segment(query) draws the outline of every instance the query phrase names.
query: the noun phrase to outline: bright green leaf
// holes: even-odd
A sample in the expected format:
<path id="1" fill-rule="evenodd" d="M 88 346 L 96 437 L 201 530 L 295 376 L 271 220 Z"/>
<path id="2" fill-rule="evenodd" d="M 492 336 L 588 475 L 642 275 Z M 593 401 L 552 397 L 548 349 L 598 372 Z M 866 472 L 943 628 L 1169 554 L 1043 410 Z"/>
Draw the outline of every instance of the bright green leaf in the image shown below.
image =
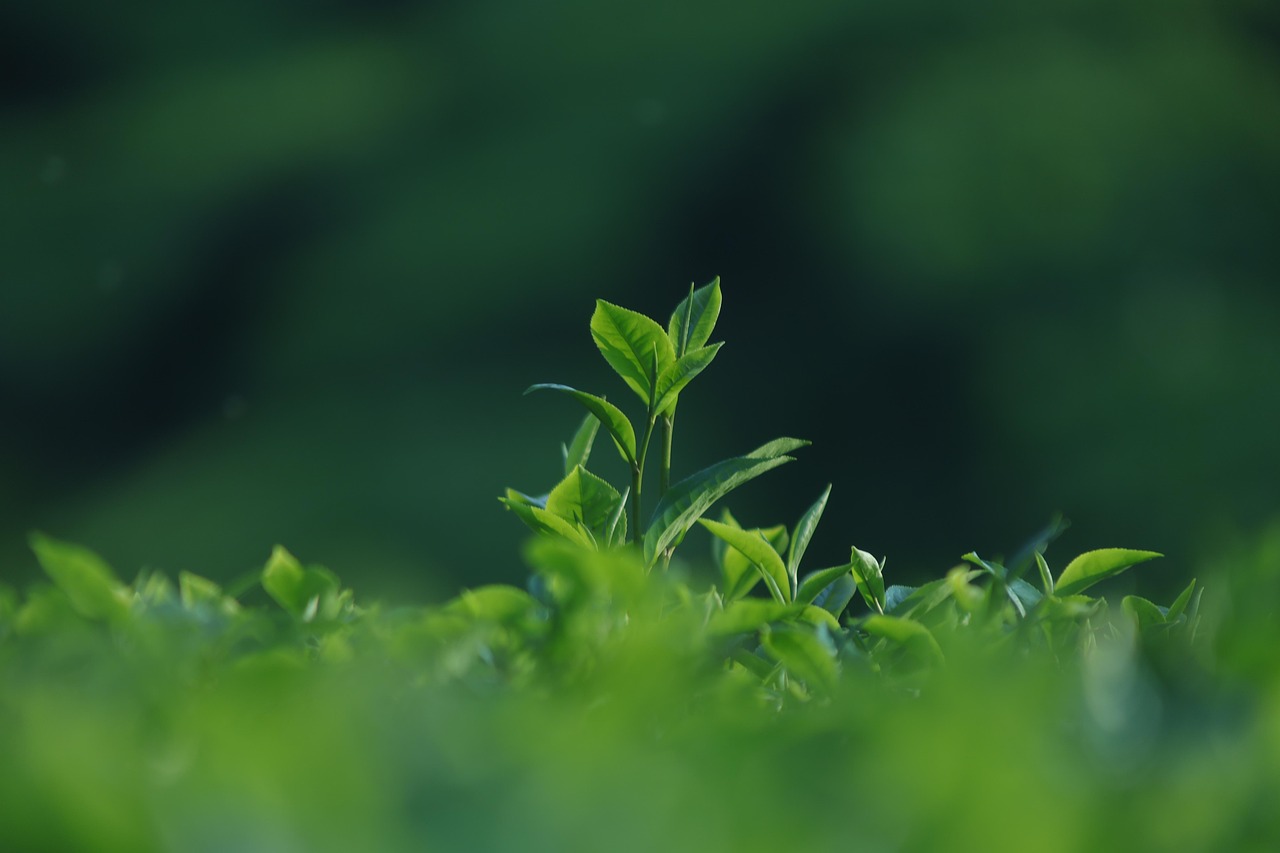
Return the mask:
<path id="1" fill-rule="evenodd" d="M 714 635 L 729 635 L 752 632 L 769 623 L 782 620 L 796 613 L 796 608 L 773 599 L 748 598 L 726 603 L 724 609 L 713 614 L 708 622 L 707 631 Z"/>
<path id="2" fill-rule="evenodd" d="M 1040 574 L 1043 590 L 1046 595 L 1055 595 L 1055 590 L 1054 581 L 1048 565 L 1042 553 L 1037 550 L 1034 555 L 1037 566 Z"/>
<path id="3" fill-rule="evenodd" d="M 128 591 L 105 561 L 95 553 L 80 546 L 60 541 L 40 533 L 32 533 L 28 541 L 43 569 L 65 594 L 75 610 L 83 616 L 92 619 L 115 619 L 127 613 L 129 608 Z"/>
<path id="4" fill-rule="evenodd" d="M 767 652 L 787 669 L 790 674 L 817 688 L 828 691 L 834 686 L 838 670 L 836 662 L 831 651 L 811 629 L 801 626 L 784 626 L 775 627 L 762 635 L 762 645 Z"/>
<path id="5" fill-rule="evenodd" d="M 551 383 L 540 383 L 532 386 L 525 391 L 525 395 L 538 390 L 551 390 L 571 396 L 595 416 L 610 434 L 624 461 L 632 465 L 636 458 L 637 449 L 635 433 L 630 421 L 618 408 L 603 398 L 563 385 Z"/>
<path id="6" fill-rule="evenodd" d="M 831 492 L 832 485 L 828 484 L 821 496 L 802 516 L 795 528 L 795 532 L 791 539 L 787 557 L 787 571 L 791 581 L 793 590 L 798 589 L 798 568 L 814 532 L 820 520 Z"/>
<path id="7" fill-rule="evenodd" d="M 882 570 L 884 565 L 870 554 L 855 547 L 851 551 L 851 568 L 859 591 L 870 608 L 879 613 L 884 613 L 885 589 Z"/>
<path id="8" fill-rule="evenodd" d="M 591 321 L 592 337 L 601 353 L 613 369 L 648 407 L 653 403 L 654 381 L 675 359 L 675 352 L 667 333 L 653 320 L 643 315 L 598 299 Z"/>
<path id="9" fill-rule="evenodd" d="M 667 414 L 676 402 L 679 394 L 686 386 L 712 362 L 723 344 L 719 343 L 713 345 L 692 350 L 665 368 L 659 376 L 655 396 L 657 402 L 654 409 L 659 415 Z"/>
<path id="10" fill-rule="evenodd" d="M 721 569 L 723 587 L 726 599 L 735 599 L 747 595 L 761 578 L 752 561 L 741 552 L 727 545 L 725 540 L 715 536 L 712 540 L 721 544 L 719 565 Z M 762 537 L 771 545 L 775 552 L 781 553 L 786 547 L 788 534 L 785 526 L 779 525 L 771 528 L 753 529 L 745 531 L 754 536 Z M 741 529 L 736 520 L 726 522 L 731 527 Z"/>
<path id="11" fill-rule="evenodd" d="M 596 435 L 600 426 L 600 419 L 590 412 L 585 418 L 568 445 L 562 445 L 562 453 L 564 461 L 564 471 L 567 476 L 578 464 L 585 467 L 590 457 Z"/>
<path id="12" fill-rule="evenodd" d="M 601 538 L 605 536 L 610 522 L 621 501 L 621 496 L 615 488 L 603 479 L 578 466 L 573 469 L 549 494 L 546 504 L 546 510 L 573 524 L 580 524 Z"/>
<path id="13" fill-rule="evenodd" d="M 1080 555 L 1070 562 L 1060 575 L 1055 584 L 1056 595 L 1065 596 L 1079 593 L 1099 582 L 1120 573 L 1134 565 L 1163 556 L 1159 552 L 1126 549 L 1111 548 L 1090 551 Z"/>
<path id="14" fill-rule="evenodd" d="M 790 600 L 791 594 L 785 565 L 777 552 L 758 531 L 748 531 L 703 518 L 700 523 L 714 535 L 722 539 L 733 548 L 743 554 L 759 571 L 774 598 L 785 603 Z"/>
<path id="15" fill-rule="evenodd" d="M 286 611 L 299 616 L 305 611 L 308 601 L 305 591 L 305 571 L 297 559 L 282 546 L 276 545 L 262 572 L 262 586 L 273 599 Z"/>
<path id="16" fill-rule="evenodd" d="M 913 620 L 899 617 L 876 614 L 868 617 L 860 623 L 860 627 L 867 633 L 877 637 L 881 637 L 915 650 L 922 651 L 924 656 L 940 663 L 943 659 L 942 651 L 932 633 L 922 624 Z"/>
<path id="17" fill-rule="evenodd" d="M 810 443 L 799 439 L 783 438 L 769 443 L 746 455 L 719 462 L 672 485 L 655 508 L 644 536 L 644 555 L 646 564 L 652 566 L 663 551 L 680 541 L 694 523 L 721 497 L 746 482 L 794 459 L 784 454 Z"/>
<path id="18" fill-rule="evenodd" d="M 500 497 L 499 501 L 514 513 L 531 528 L 538 533 L 556 535 L 587 549 L 595 549 L 597 544 L 583 528 L 547 510 L 507 497 Z"/>
<path id="19" fill-rule="evenodd" d="M 678 354 L 683 354 L 705 346 L 712 334 L 721 309 L 722 297 L 719 277 L 709 284 L 692 291 L 673 311 L 668 326 L 669 339 Z"/>

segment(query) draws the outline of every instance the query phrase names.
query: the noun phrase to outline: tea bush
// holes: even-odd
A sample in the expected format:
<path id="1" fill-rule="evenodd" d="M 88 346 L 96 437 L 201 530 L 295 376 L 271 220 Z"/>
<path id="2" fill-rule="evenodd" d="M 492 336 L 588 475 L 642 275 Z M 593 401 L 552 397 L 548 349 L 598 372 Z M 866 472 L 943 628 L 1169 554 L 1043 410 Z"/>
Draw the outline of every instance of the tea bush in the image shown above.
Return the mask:
<path id="1" fill-rule="evenodd" d="M 844 565 L 811 569 L 803 561 L 831 493 L 830 486 L 793 524 L 745 530 L 727 510 L 705 517 L 730 491 L 787 462 L 806 442 L 782 438 L 671 483 L 670 463 L 679 397 L 712 362 L 721 291 L 716 282 L 688 294 L 665 329 L 649 318 L 600 301 L 591 324 L 596 345 L 644 408 L 635 424 L 606 398 L 560 385 L 537 385 L 585 406 L 587 418 L 563 448 L 564 478 L 540 496 L 508 489 L 501 503 L 536 532 L 523 553 L 531 573 L 527 588 L 485 585 L 433 607 L 364 604 L 331 572 L 276 548 L 263 569 L 225 588 L 193 573 L 142 572 L 128 585 L 94 552 L 35 533 L 30 544 L 52 584 L 0 593 L 0 845 L 5 850 L 837 850 L 1273 849 L 1280 833 L 1272 796 L 1280 779 L 1280 672 L 1275 663 L 1280 529 L 1215 566 L 1210 594 L 1192 581 L 1167 607 L 1133 595 L 1116 605 L 1092 594 L 1097 584 L 1159 553 L 1112 548 L 1081 553 L 1056 572 L 1046 553 L 1064 524 L 1055 521 L 1007 561 L 968 554 L 932 582 L 897 586 L 885 561 L 855 547 Z M 588 469 L 601 426 L 631 475 L 619 489 Z M 703 579 L 684 539 L 699 525 L 711 533 L 713 581 Z M 646 477 L 652 440 L 659 440 L 656 496 Z"/>

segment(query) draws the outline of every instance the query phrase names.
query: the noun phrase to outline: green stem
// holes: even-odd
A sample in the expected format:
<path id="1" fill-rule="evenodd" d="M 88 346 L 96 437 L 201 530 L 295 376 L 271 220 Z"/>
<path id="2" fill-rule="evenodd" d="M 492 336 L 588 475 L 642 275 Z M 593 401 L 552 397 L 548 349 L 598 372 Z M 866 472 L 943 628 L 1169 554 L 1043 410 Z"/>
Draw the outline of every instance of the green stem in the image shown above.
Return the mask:
<path id="1" fill-rule="evenodd" d="M 660 475 L 660 498 L 665 495 L 670 485 L 670 477 L 673 435 L 674 429 L 674 412 L 662 418 L 663 442 Z"/>
<path id="2" fill-rule="evenodd" d="M 646 459 L 656 420 L 656 416 L 651 410 L 648 415 L 637 458 L 632 467 L 631 537 L 633 542 L 640 543 L 642 534 L 640 529 L 643 477 Z"/>

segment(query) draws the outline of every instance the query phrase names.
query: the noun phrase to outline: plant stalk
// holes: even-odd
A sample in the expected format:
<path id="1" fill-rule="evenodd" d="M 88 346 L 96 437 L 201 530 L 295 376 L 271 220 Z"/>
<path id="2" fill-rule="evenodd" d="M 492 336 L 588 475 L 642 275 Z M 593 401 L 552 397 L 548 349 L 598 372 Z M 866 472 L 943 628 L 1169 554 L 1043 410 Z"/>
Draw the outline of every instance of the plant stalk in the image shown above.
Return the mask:
<path id="1" fill-rule="evenodd" d="M 650 409 L 637 457 L 632 470 L 631 537 L 633 542 L 639 544 L 641 540 L 641 501 L 644 471 L 649 445 L 653 435 L 656 418 L 655 414 Z"/>
<path id="2" fill-rule="evenodd" d="M 662 418 L 663 441 L 660 474 L 660 498 L 665 495 L 670 485 L 670 478 L 673 434 L 674 430 L 674 412 Z"/>

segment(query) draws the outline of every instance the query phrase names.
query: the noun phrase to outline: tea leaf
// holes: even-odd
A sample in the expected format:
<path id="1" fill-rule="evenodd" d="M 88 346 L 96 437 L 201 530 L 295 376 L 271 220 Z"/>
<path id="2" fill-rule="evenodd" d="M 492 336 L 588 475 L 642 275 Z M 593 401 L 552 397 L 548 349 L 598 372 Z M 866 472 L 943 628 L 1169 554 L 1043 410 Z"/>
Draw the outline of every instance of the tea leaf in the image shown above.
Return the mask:
<path id="1" fill-rule="evenodd" d="M 723 344 L 718 343 L 713 345 L 690 351 L 662 371 L 657 383 L 655 411 L 659 414 L 666 414 L 675 404 L 681 390 L 710 364 Z"/>
<path id="2" fill-rule="evenodd" d="M 1178 619 L 1186 609 L 1191 600 L 1196 588 L 1197 581 L 1193 578 L 1188 585 L 1179 595 L 1170 607 L 1166 616 L 1167 621 L 1172 622 Z"/>
<path id="3" fill-rule="evenodd" d="M 1134 618 L 1140 630 L 1163 624 L 1166 620 L 1165 616 L 1157 605 L 1147 599 L 1134 595 L 1124 596 L 1121 605 L 1123 610 Z"/>
<path id="4" fill-rule="evenodd" d="M 630 495 L 630 486 L 624 489 L 606 526 L 605 539 L 607 546 L 613 546 L 625 542 L 627 533 L 626 505 Z"/>
<path id="5" fill-rule="evenodd" d="M 713 614 L 707 626 L 709 632 L 714 635 L 728 635 L 752 632 L 769 623 L 781 620 L 795 613 L 797 608 L 773 599 L 748 598 L 728 603 L 724 609 Z"/>
<path id="6" fill-rule="evenodd" d="M 621 496 L 612 485 L 578 465 L 550 492 L 546 504 L 546 510 L 572 523 L 581 524 L 601 537 L 605 536 L 608 525 L 621 501 Z"/>
<path id="7" fill-rule="evenodd" d="M 943 653 L 932 633 L 922 624 L 911 619 L 877 614 L 866 618 L 860 626 L 865 632 L 923 652 L 924 656 L 940 664 L 943 660 Z"/>
<path id="8" fill-rule="evenodd" d="M 35 532 L 30 535 L 29 543 L 43 569 L 65 594 L 76 612 L 90 619 L 111 619 L 123 616 L 129 609 L 127 590 L 104 560 L 88 549 Z"/>
<path id="9" fill-rule="evenodd" d="M 594 441 L 601 423 L 599 418 L 589 413 L 585 418 L 568 445 L 562 445 L 562 452 L 564 460 L 564 471 L 567 476 L 576 466 L 580 465 L 585 467 L 590 457 Z"/>
<path id="10" fill-rule="evenodd" d="M 469 617 L 493 622 L 508 623 L 517 622 L 529 616 L 541 606 L 525 591 L 509 585 L 494 584 L 466 590 L 444 609 L 465 613 Z"/>
<path id="11" fill-rule="evenodd" d="M 799 439 L 783 438 L 769 443 L 744 456 L 721 461 L 672 485 L 655 508 L 644 536 L 644 556 L 646 565 L 652 566 L 663 551 L 680 541 L 694 523 L 721 497 L 746 482 L 793 459 L 785 454 L 810 443 Z"/>
<path id="12" fill-rule="evenodd" d="M 798 585 L 795 601 L 799 603 L 809 604 L 814 602 L 822 592 L 838 579 L 848 575 L 852 578 L 852 564 L 843 565 L 815 571 L 806 576 L 803 582 Z"/>
<path id="13" fill-rule="evenodd" d="M 598 299 L 591 321 L 592 337 L 601 353 L 612 368 L 640 398 L 649 407 L 654 401 L 654 379 L 675 361 L 675 352 L 668 334 L 653 320 L 643 315 Z"/>
<path id="14" fill-rule="evenodd" d="M 1040 575 L 1043 589 L 1046 595 L 1052 595 L 1056 592 L 1053 577 L 1046 561 L 1042 553 L 1036 551 L 1034 556 Z"/>
<path id="15" fill-rule="evenodd" d="M 1134 565 L 1163 556 L 1159 552 L 1113 548 L 1090 551 L 1080 555 L 1070 562 L 1058 578 L 1055 584 L 1056 595 L 1067 596 L 1081 592 L 1099 582 L 1120 573 Z"/>
<path id="16" fill-rule="evenodd" d="M 844 612 L 856 591 L 856 583 L 852 573 L 840 575 L 814 598 L 813 605 L 821 607 L 837 617 Z"/>
<path id="17" fill-rule="evenodd" d="M 599 420 L 610 434 L 623 460 L 632 465 L 636 458 L 636 439 L 634 430 L 629 420 L 618 408 L 603 398 L 563 385 L 552 383 L 541 383 L 531 386 L 526 390 L 525 394 L 540 390 L 550 390 L 565 394 L 574 398 Z"/>
<path id="18" fill-rule="evenodd" d="M 821 496 L 803 515 L 795 527 L 795 532 L 791 539 L 787 560 L 787 571 L 794 589 L 797 589 L 798 567 L 824 511 L 832 487 L 829 483 Z"/>
<path id="19" fill-rule="evenodd" d="M 553 513 L 541 508 L 510 497 L 500 497 L 500 501 L 536 532 L 544 534 L 554 534 L 575 543 L 584 548 L 591 550 L 596 549 L 596 543 L 585 530 L 573 523 Z"/>
<path id="20" fill-rule="evenodd" d="M 714 330 L 721 308 L 722 298 L 719 277 L 709 284 L 692 292 L 673 311 L 668 326 L 669 338 L 677 353 L 681 355 L 705 346 Z"/>
<path id="21" fill-rule="evenodd" d="M 870 608 L 879 613 L 884 613 L 885 590 L 882 571 L 883 564 L 866 552 L 854 547 L 851 551 L 851 568 L 859 591 Z"/>
<path id="22" fill-rule="evenodd" d="M 761 578 L 750 560 L 739 551 L 727 545 L 723 539 L 714 536 L 713 541 L 719 545 L 719 565 L 721 569 L 726 599 L 740 598 L 750 592 Z M 784 526 L 778 525 L 772 528 L 748 530 L 752 535 L 761 536 L 779 553 L 786 548 L 788 534 Z M 726 524 L 735 528 L 741 528 L 731 516 Z"/>
<path id="23" fill-rule="evenodd" d="M 797 626 L 778 626 L 762 635 L 762 645 L 773 658 L 784 665 L 789 672 L 814 687 L 829 691 L 833 688 L 838 673 L 836 663 L 830 651 L 812 630 Z"/>
<path id="24" fill-rule="evenodd" d="M 723 540 L 746 557 L 759 571 L 774 598 L 783 603 L 789 602 L 791 593 L 785 565 L 779 555 L 759 531 L 748 531 L 703 518 L 700 523 L 714 535 Z"/>

